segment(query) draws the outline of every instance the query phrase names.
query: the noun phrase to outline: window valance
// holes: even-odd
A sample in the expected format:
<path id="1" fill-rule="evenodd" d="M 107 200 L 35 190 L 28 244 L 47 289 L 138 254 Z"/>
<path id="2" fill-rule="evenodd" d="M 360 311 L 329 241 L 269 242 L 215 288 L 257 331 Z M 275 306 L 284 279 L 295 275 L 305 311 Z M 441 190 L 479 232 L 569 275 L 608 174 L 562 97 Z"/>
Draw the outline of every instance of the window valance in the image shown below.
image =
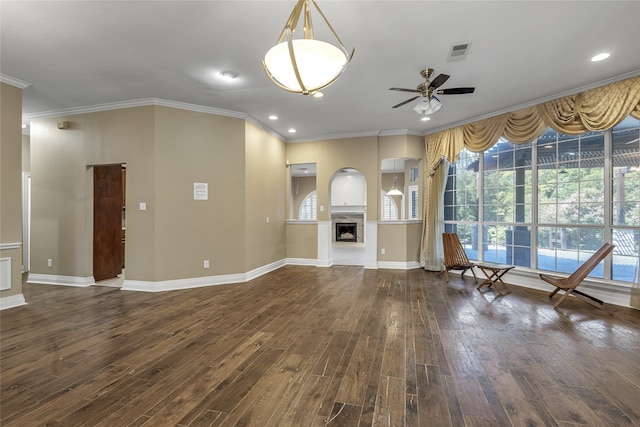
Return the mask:
<path id="1" fill-rule="evenodd" d="M 439 132 L 425 137 L 427 160 L 427 172 L 430 177 L 442 158 L 454 163 L 464 147 L 475 152 L 481 152 L 491 148 L 502 136 L 514 143 L 522 143 L 530 141 L 541 135 L 548 126 L 564 134 L 579 134 L 591 131 L 599 131 L 611 128 L 630 115 L 640 118 L 640 77 L 636 77 L 570 96 L 551 101 L 531 107 Z"/>

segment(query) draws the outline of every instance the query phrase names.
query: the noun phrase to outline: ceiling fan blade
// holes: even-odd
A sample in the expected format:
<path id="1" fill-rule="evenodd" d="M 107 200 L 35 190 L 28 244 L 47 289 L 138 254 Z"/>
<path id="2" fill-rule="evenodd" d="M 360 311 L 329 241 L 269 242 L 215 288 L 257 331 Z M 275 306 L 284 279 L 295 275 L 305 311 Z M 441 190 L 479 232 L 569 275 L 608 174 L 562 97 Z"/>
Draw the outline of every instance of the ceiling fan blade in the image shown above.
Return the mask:
<path id="1" fill-rule="evenodd" d="M 441 95 L 447 95 L 464 94 L 473 93 L 475 89 L 474 87 L 459 87 L 461 88 L 457 88 L 441 89 L 436 91 L 436 94 Z"/>
<path id="2" fill-rule="evenodd" d="M 402 91 L 407 92 L 412 92 L 419 93 L 421 92 L 415 89 L 399 88 L 393 87 L 388 90 Z"/>
<path id="3" fill-rule="evenodd" d="M 449 78 L 451 76 L 444 74 L 440 74 L 431 81 L 431 83 L 429 87 L 434 89 L 440 86 L 446 82 Z"/>
<path id="4" fill-rule="evenodd" d="M 392 107 L 392 108 L 396 108 L 404 105 L 420 97 L 421 96 L 417 96 L 412 98 L 411 98 L 404 101 Z"/>

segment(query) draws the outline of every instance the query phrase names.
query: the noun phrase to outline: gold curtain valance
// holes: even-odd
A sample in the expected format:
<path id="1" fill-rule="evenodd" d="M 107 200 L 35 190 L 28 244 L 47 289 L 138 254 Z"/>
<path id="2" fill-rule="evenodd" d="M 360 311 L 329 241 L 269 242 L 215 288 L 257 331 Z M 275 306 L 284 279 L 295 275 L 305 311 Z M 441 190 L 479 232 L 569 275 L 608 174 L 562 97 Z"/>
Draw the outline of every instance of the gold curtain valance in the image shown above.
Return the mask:
<path id="1" fill-rule="evenodd" d="M 538 105 L 538 111 L 545 122 L 556 131 L 567 134 L 580 134 L 585 132 L 605 130 L 613 127 L 629 115 L 640 118 L 640 77 L 623 81 L 557 100 Z"/>
<path id="2" fill-rule="evenodd" d="M 500 115 L 426 136 L 425 141 L 427 148 L 427 174 L 432 175 L 442 157 L 454 163 L 464 147 L 475 152 L 481 152 L 490 148 L 502 137 L 516 143 L 527 142 L 539 137 L 548 126 L 561 133 L 570 134 L 578 134 L 590 131 L 602 131 L 613 127 L 630 115 L 640 118 L 640 76 L 577 94 L 562 98 L 517 111 Z M 429 148 L 430 143 L 437 146 Z"/>

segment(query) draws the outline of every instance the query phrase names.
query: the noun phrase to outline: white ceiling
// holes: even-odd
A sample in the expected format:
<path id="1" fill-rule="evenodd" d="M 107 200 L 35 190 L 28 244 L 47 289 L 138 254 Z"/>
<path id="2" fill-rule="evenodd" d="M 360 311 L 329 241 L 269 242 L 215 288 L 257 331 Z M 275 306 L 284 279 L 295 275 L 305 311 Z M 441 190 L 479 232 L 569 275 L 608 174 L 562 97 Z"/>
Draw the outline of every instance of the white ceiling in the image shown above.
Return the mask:
<path id="1" fill-rule="evenodd" d="M 0 71 L 5 79 L 17 79 L 31 84 L 24 89 L 23 112 L 28 119 L 69 109 L 153 98 L 217 109 L 249 118 L 293 142 L 319 138 L 407 132 L 421 135 L 640 74 L 640 1 L 354 1 L 316 0 L 347 48 L 355 48 L 355 55 L 347 71 L 319 99 L 285 92 L 268 80 L 260 63 L 265 52 L 275 43 L 296 1 L 0 1 Z M 422 80 L 419 70 L 429 67 L 452 77 L 441 87 L 476 86 L 475 94 L 441 96 L 444 107 L 425 122 L 411 109 L 417 101 L 396 109 L 390 108 L 412 94 L 387 90 L 391 87 L 415 88 Z M 471 41 L 471 48 L 465 61 L 446 61 L 451 45 Z M 229 84 L 218 78 L 220 71 L 234 71 L 239 77 Z M 325 26 L 313 9 L 315 34 L 321 39 Z M 607 61 L 591 63 L 589 58 L 604 50 L 612 54 Z M 268 119 L 270 113 L 280 116 L 276 122 Z M 292 126 L 298 130 L 294 135 L 287 132 Z"/>

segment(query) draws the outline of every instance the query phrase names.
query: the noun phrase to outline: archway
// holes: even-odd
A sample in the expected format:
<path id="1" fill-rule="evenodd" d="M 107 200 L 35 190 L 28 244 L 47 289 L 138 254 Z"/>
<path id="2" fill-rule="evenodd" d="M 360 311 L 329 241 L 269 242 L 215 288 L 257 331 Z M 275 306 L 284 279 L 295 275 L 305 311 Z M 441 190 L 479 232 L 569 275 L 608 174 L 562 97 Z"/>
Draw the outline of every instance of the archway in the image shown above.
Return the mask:
<path id="1" fill-rule="evenodd" d="M 366 230 L 367 219 L 366 214 L 367 197 L 366 195 L 367 185 L 365 176 L 355 168 L 342 168 L 335 172 L 331 178 L 329 186 L 331 230 L 331 257 L 333 265 L 349 265 L 366 266 L 366 246 L 368 241 Z"/>

